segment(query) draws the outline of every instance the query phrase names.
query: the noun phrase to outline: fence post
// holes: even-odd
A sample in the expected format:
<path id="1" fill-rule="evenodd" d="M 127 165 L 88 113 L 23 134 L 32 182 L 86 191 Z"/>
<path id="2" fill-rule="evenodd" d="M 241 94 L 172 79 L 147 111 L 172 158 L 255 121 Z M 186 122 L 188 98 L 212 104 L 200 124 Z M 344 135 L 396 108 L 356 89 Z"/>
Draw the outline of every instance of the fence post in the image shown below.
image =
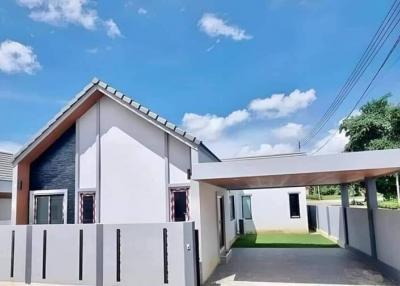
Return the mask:
<path id="1" fill-rule="evenodd" d="M 97 224 L 96 227 L 96 286 L 103 286 L 103 246 L 104 248 L 103 241 L 103 235 L 104 233 L 102 224 Z"/>
<path id="2" fill-rule="evenodd" d="M 342 184 L 340 185 L 341 195 L 342 210 L 343 218 L 344 228 L 345 248 L 348 247 L 349 243 L 348 227 L 347 210 L 348 206 L 349 208 L 349 197 L 348 184 Z"/>
<path id="3" fill-rule="evenodd" d="M 371 256 L 376 259 L 377 258 L 376 241 L 375 234 L 374 219 L 374 215 L 373 217 L 374 210 L 376 210 L 378 206 L 377 196 L 376 179 L 374 178 L 367 178 L 366 180 L 367 192 L 366 194 L 367 198 L 367 204 L 368 216 L 369 228 L 370 244 L 371 252 Z"/>

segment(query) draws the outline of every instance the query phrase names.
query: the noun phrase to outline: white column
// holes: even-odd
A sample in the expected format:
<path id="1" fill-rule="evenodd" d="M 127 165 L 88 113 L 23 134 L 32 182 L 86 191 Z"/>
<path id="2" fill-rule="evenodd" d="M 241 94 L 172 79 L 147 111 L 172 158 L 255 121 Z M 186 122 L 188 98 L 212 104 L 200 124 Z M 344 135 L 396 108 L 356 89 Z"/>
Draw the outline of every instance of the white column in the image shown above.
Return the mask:
<path id="1" fill-rule="evenodd" d="M 11 223 L 12 225 L 16 225 L 17 209 L 17 198 L 19 187 L 19 181 L 18 169 L 18 165 L 15 165 L 13 168 L 12 187 L 12 191 L 11 214 Z"/>

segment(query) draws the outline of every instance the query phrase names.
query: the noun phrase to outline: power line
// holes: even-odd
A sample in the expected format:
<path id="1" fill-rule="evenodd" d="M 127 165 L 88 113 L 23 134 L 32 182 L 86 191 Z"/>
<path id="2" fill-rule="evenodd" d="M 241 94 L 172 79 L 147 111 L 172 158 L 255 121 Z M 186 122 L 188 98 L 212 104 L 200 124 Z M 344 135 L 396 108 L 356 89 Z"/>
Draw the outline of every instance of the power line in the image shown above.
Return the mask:
<path id="1" fill-rule="evenodd" d="M 399 44 L 400 42 L 400 36 L 399 36 L 387 55 L 386 56 L 384 60 L 364 91 L 359 98 L 353 107 L 344 120 L 348 119 L 356 109 L 359 104 L 363 99 L 368 92 L 373 83 L 376 79 L 383 68 Z M 336 135 L 337 131 L 336 132 L 332 134 L 324 144 L 320 146 L 317 150 L 312 153 L 313 154 L 317 153 L 329 143 L 333 138 Z"/>
<path id="2" fill-rule="evenodd" d="M 399 8 L 400 2 L 395 0 L 378 29 L 375 33 L 368 46 L 350 75 L 334 100 L 328 109 L 310 132 L 309 136 L 304 141 L 303 146 L 307 145 L 318 133 L 335 113 L 356 84 L 369 66 L 391 34 L 400 21 L 400 17 L 393 26 L 393 24 L 400 12 Z"/>

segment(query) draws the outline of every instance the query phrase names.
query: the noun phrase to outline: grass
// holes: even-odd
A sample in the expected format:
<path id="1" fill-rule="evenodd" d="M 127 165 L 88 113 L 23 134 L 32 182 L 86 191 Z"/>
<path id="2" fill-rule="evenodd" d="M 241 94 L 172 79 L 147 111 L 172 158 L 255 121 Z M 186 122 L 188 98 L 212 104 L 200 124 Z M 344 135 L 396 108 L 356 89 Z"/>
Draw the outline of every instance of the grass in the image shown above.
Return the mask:
<path id="1" fill-rule="evenodd" d="M 248 234 L 240 236 L 236 241 L 232 247 L 239 248 L 335 248 L 339 246 L 334 242 L 317 233 L 303 234 L 272 233 L 263 233 L 259 234 Z"/>
<path id="2" fill-rule="evenodd" d="M 397 199 L 391 199 L 393 200 L 388 200 L 380 201 L 379 200 L 378 205 L 380 208 L 393 209 L 399 209 L 400 207 L 399 203 L 398 203 Z"/>

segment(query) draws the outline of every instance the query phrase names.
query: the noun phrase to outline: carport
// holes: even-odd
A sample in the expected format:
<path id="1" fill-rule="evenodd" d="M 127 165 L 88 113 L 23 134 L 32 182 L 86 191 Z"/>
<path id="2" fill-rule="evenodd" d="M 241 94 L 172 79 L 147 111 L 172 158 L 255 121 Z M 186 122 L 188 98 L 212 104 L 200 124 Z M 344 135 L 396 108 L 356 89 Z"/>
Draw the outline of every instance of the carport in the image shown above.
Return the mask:
<path id="1" fill-rule="evenodd" d="M 219 277 L 225 282 L 220 285 L 265 285 L 263 284 L 244 284 L 257 282 L 268 283 L 272 282 L 284 285 L 288 283 L 325 284 L 365 284 L 384 284 L 384 281 L 374 283 L 374 277 L 369 281 L 360 280 L 332 279 L 328 277 L 341 275 L 337 265 L 341 265 L 341 271 L 349 270 L 353 267 L 368 275 L 369 271 L 378 270 L 388 276 L 400 279 L 400 252 L 398 248 L 398 242 L 400 238 L 400 231 L 390 229 L 390 225 L 400 222 L 400 212 L 394 211 L 387 213 L 378 209 L 376 178 L 400 171 L 400 149 L 389 150 L 346 153 L 327 155 L 314 155 L 296 154 L 277 156 L 232 159 L 220 162 L 200 163 L 194 165 L 192 179 L 231 190 L 254 189 L 321 185 L 340 184 L 342 200 L 341 215 L 343 219 L 343 245 L 345 249 L 327 250 L 315 249 L 308 253 L 303 250 L 295 254 L 292 249 L 282 253 L 267 249 L 252 253 L 252 250 L 240 250 L 235 252 L 230 265 L 220 265 L 213 277 L 222 273 L 229 273 L 228 277 Z M 365 181 L 367 205 L 366 209 L 349 208 L 348 183 Z M 242 270 L 247 269 L 239 264 L 249 258 L 254 262 L 259 262 L 255 267 L 268 267 L 269 270 L 261 271 L 265 274 L 274 269 L 281 269 L 281 271 L 272 271 L 270 276 L 252 274 L 234 273 L 235 268 Z M 318 264 L 313 264 L 313 258 L 327 259 L 326 264 L 332 263 L 332 272 L 328 273 L 318 269 Z M 295 273 L 294 269 L 304 269 L 291 281 L 288 277 Z M 279 259 L 283 257 L 293 257 L 290 261 Z M 309 277 L 309 279 L 301 279 L 302 275 Z M 310 267 L 303 268 L 308 262 Z M 304 261 L 305 256 L 311 259 Z M 259 276 L 259 281 L 254 278 Z M 323 253 L 327 255 L 321 257 Z M 237 258 L 242 255 L 242 259 Z"/>

